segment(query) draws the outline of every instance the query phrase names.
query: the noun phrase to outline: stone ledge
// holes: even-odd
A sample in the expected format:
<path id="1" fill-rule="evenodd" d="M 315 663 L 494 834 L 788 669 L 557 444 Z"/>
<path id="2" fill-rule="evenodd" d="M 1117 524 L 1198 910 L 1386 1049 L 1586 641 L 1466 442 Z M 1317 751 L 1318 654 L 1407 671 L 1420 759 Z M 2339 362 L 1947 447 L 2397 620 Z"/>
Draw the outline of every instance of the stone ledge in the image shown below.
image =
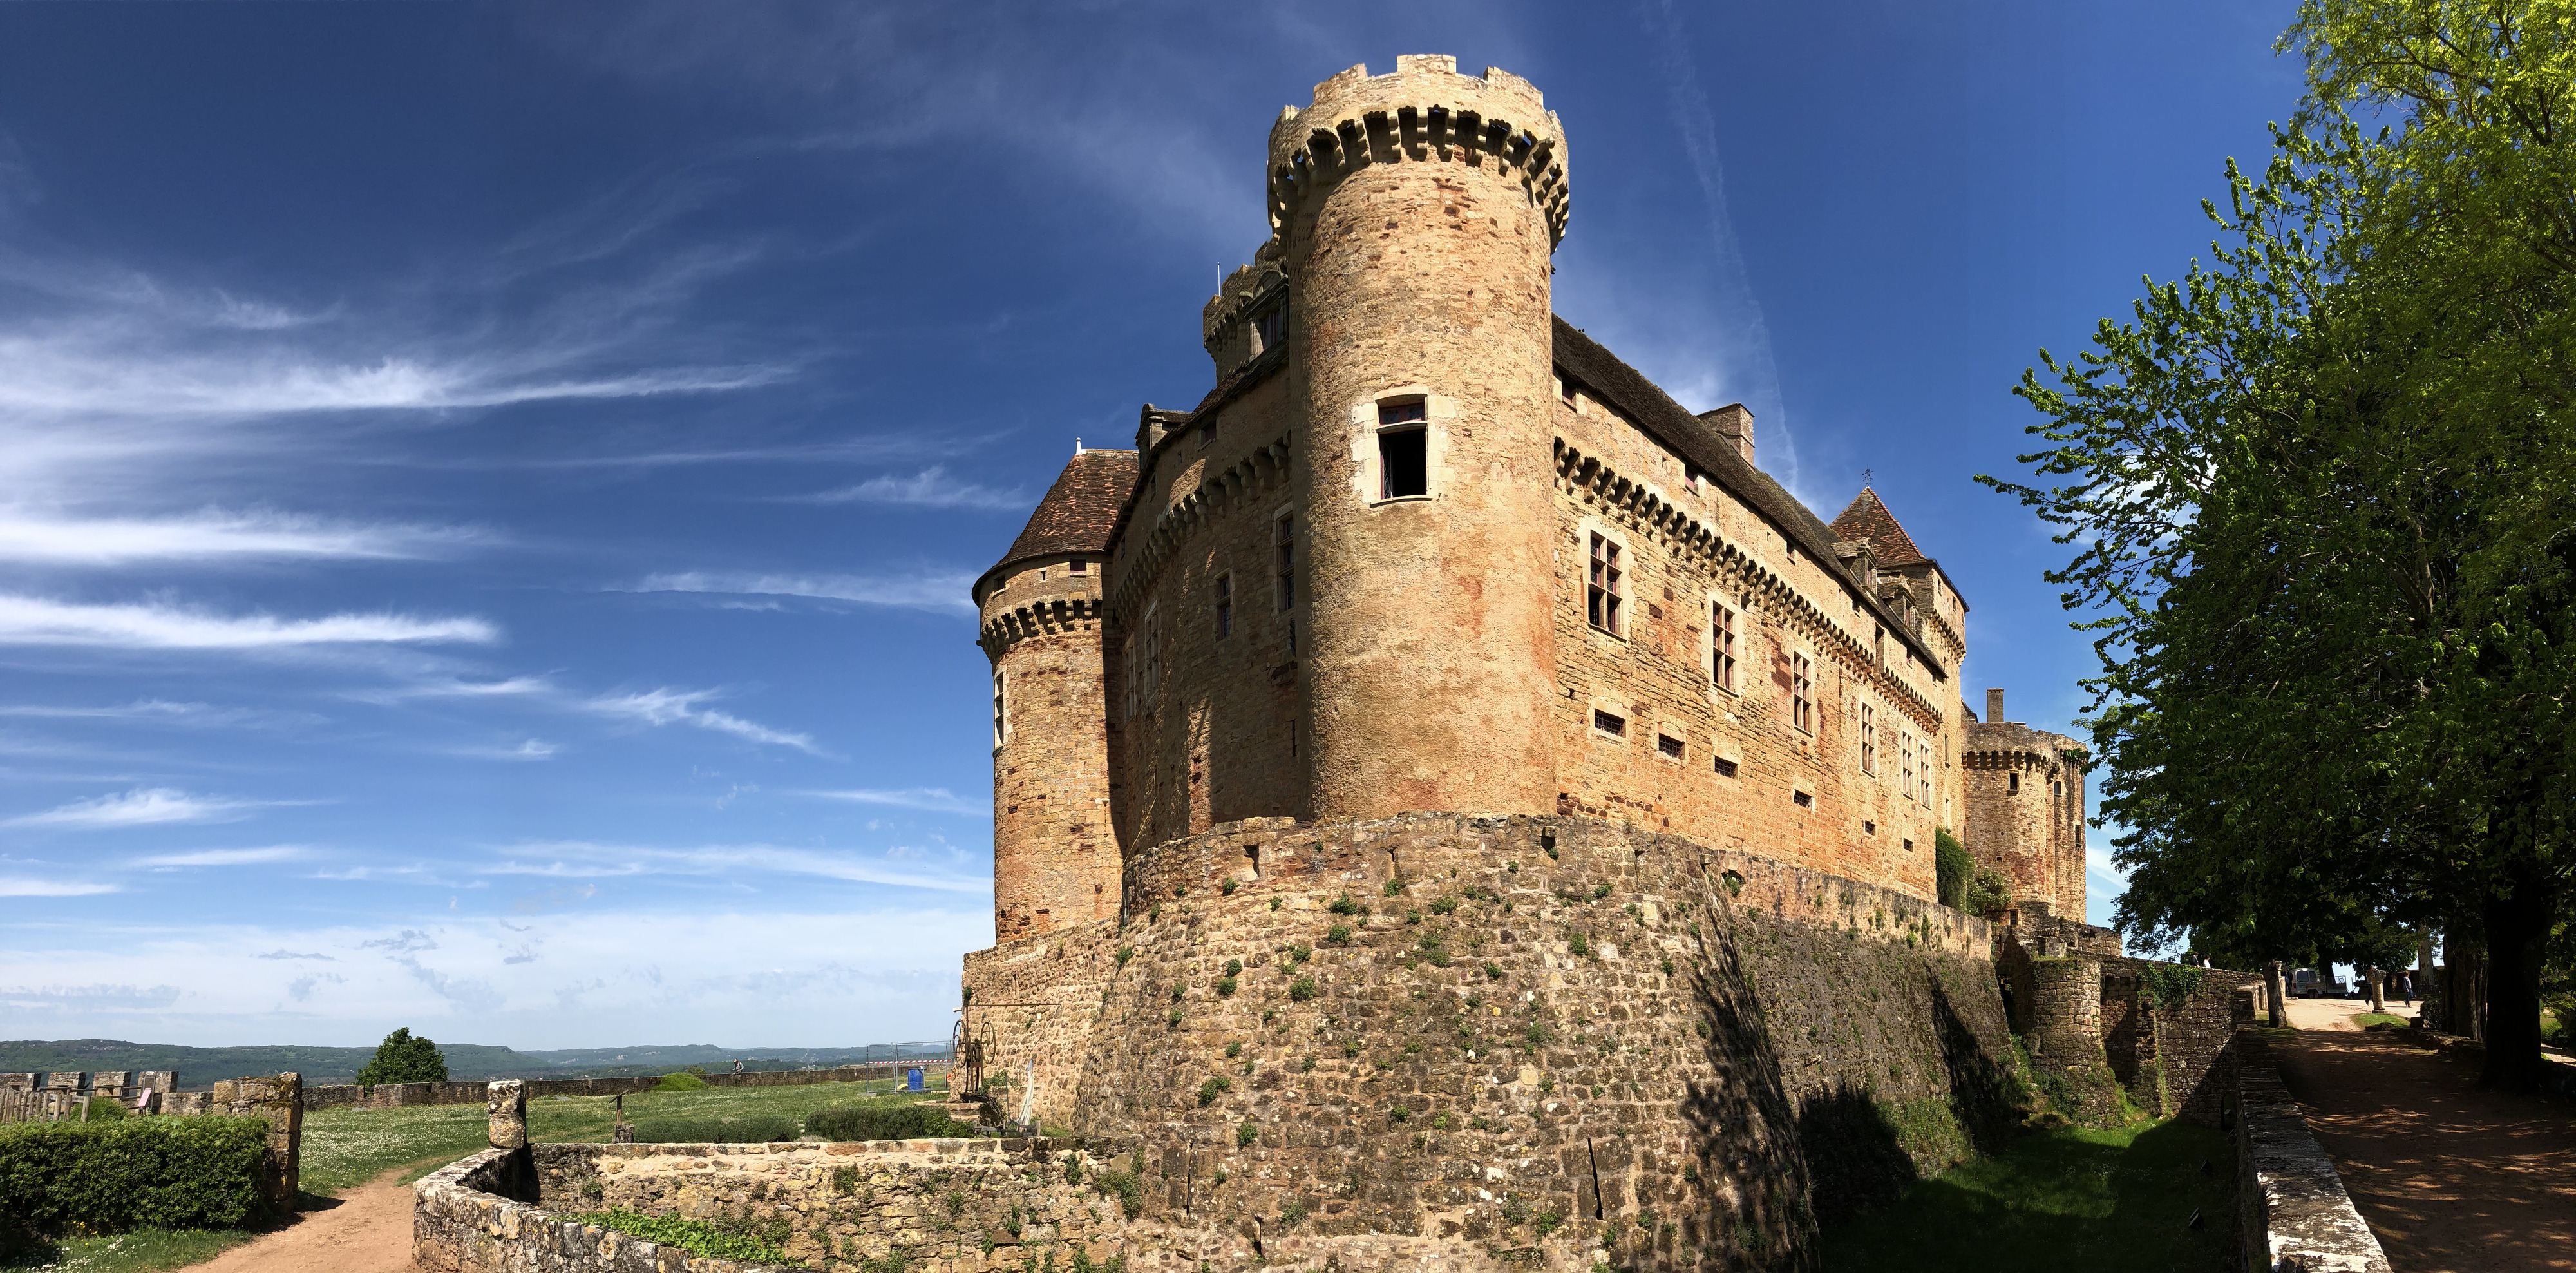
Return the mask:
<path id="1" fill-rule="evenodd" d="M 2378 1241 L 2356 1209 L 2336 1171 L 2274 1067 L 2247 1064 L 2239 1069 L 2237 1134 L 2241 1220 L 2249 1269 L 2286 1273 L 2389 1273 L 2391 1267 Z"/>

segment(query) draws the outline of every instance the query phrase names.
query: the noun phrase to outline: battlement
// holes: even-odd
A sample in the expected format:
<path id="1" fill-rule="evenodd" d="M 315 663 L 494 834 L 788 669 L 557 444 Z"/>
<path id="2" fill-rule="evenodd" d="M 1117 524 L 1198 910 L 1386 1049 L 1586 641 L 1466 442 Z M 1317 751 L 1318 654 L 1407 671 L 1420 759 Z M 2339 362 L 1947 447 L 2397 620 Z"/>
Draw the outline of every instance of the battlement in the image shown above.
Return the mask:
<path id="1" fill-rule="evenodd" d="M 1544 210 L 1553 245 L 1562 241 L 1570 213 L 1567 147 L 1560 119 L 1545 107 L 1543 95 L 1526 80 L 1494 67 L 1480 77 L 1457 74 L 1455 58 L 1443 55 L 1405 55 L 1392 74 L 1370 76 L 1364 63 L 1318 83 L 1309 108 L 1285 107 L 1272 129 L 1269 148 L 1273 226 L 1282 226 L 1308 194 L 1374 164 L 1432 160 L 1515 169 L 1533 204 Z"/>

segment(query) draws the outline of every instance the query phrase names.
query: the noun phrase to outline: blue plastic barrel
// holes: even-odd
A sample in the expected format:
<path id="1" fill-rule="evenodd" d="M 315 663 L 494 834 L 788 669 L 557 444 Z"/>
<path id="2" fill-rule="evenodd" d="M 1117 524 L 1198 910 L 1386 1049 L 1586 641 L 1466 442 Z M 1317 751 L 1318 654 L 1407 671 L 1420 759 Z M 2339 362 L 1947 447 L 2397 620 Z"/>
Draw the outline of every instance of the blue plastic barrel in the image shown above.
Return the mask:
<path id="1" fill-rule="evenodd" d="M 924 1077 L 924 1070 L 920 1067 L 912 1067 L 907 1071 L 906 1090 L 913 1092 L 921 1092 L 925 1090 Z"/>

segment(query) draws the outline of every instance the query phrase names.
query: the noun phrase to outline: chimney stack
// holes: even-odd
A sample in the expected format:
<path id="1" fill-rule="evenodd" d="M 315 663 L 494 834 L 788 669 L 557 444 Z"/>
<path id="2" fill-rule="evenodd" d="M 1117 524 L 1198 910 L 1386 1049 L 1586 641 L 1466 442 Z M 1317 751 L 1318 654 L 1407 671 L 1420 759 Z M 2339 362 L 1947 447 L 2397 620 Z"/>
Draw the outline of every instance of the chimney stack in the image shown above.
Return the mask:
<path id="1" fill-rule="evenodd" d="M 1721 437 L 1733 443 L 1741 459 L 1750 467 L 1755 463 L 1755 452 L 1753 414 L 1739 402 L 1698 414 L 1698 418 L 1709 426 Z"/>
<path id="2" fill-rule="evenodd" d="M 1986 719 L 1984 723 L 1999 724 L 2004 722 L 2004 701 L 2005 691 L 2000 688 L 1990 688 L 1986 693 Z"/>

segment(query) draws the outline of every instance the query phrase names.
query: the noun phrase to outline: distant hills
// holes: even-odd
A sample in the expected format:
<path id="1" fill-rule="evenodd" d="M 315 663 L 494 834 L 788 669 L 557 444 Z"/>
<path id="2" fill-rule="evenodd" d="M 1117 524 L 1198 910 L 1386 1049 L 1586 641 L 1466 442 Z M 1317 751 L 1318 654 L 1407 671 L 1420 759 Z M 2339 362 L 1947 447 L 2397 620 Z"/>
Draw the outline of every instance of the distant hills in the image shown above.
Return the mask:
<path id="1" fill-rule="evenodd" d="M 869 1062 L 945 1057 L 949 1046 L 944 1040 L 876 1044 L 839 1048 L 731 1048 L 702 1044 L 526 1051 L 491 1045 L 439 1043 L 453 1079 L 611 1077 L 663 1073 L 693 1065 L 726 1070 L 739 1058 L 752 1070 L 775 1070 Z M 285 1071 L 299 1071 L 306 1083 L 347 1083 L 373 1057 L 375 1048 L 266 1045 L 209 1048 L 96 1039 L 49 1041 L 0 1041 L 0 1072 L 178 1070 L 182 1088 L 201 1088 L 221 1079 Z"/>

